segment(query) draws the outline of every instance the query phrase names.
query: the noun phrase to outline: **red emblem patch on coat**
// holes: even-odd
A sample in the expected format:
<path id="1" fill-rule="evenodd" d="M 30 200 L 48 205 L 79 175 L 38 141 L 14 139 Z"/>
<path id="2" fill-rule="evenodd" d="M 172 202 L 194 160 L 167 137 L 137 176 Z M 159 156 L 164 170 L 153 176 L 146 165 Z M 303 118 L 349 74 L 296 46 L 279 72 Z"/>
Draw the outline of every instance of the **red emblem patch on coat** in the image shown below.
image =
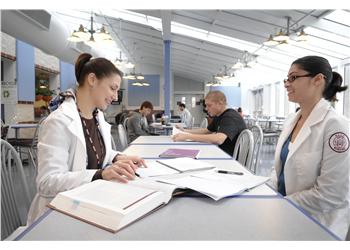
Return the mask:
<path id="1" fill-rule="evenodd" d="M 338 153 L 342 153 L 348 150 L 349 148 L 349 139 L 346 134 L 345 134 L 341 132 L 337 132 L 332 135 L 329 140 L 329 145 L 332 150 Z"/>

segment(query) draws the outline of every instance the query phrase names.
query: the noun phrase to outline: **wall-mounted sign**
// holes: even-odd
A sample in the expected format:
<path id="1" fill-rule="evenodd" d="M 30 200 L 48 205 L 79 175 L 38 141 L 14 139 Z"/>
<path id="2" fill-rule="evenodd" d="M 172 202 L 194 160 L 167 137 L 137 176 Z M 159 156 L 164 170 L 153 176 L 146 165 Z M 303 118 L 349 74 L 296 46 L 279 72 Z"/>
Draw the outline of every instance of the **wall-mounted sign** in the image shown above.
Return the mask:
<path id="1" fill-rule="evenodd" d="M 4 82 L 1 86 L 1 103 L 4 104 L 16 104 L 18 100 L 17 93 L 17 85 L 14 83 L 8 83 Z"/>

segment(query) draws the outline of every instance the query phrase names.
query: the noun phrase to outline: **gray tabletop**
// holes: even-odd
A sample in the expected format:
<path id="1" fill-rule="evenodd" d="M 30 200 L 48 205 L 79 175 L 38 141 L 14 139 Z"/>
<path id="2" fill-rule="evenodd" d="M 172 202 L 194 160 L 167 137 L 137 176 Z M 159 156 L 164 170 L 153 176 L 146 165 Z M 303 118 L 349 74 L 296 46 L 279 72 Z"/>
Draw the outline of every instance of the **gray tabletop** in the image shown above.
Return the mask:
<path id="1" fill-rule="evenodd" d="M 159 158 L 159 155 L 165 151 L 170 148 L 187 149 L 193 149 L 200 150 L 197 159 L 232 159 L 232 157 L 215 145 L 182 145 L 184 144 L 178 145 L 174 144 L 164 145 L 154 145 L 150 144 L 146 145 L 135 145 L 133 144 L 123 151 L 124 154 L 131 155 L 137 155 L 146 159 L 149 158 Z"/>
<path id="2" fill-rule="evenodd" d="M 28 228 L 18 239 L 23 240 L 336 240 L 337 238 L 303 213 L 287 200 L 279 197 L 259 196 L 261 197 L 240 197 L 224 199 L 217 202 L 207 198 L 195 197 L 185 197 L 173 198 L 169 204 L 114 234 L 86 223 L 52 210 L 48 213 L 33 227 Z"/>

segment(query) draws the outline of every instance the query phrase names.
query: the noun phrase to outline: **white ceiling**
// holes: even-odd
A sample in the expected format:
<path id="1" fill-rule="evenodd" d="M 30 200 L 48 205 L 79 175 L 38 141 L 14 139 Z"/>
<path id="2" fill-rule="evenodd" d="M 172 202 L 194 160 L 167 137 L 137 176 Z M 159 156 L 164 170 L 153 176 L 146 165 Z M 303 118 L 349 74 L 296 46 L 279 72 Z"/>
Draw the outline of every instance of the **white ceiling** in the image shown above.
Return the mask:
<path id="1" fill-rule="evenodd" d="M 199 81 L 206 81 L 211 80 L 212 76 L 223 70 L 225 64 L 229 69 L 241 58 L 245 50 L 257 56 L 259 68 L 266 68 L 278 71 L 286 71 L 292 61 L 299 57 L 312 54 L 325 56 L 334 66 L 342 60 L 350 57 L 350 10 L 296 10 L 226 10 L 100 10 L 94 11 L 96 22 L 105 24 L 125 56 L 136 64 L 151 64 L 162 68 L 163 62 L 163 40 L 171 40 L 171 69 L 175 75 Z M 310 37 L 308 44 L 294 42 L 286 48 L 275 47 L 271 48 L 262 45 L 270 34 L 274 34 L 282 28 L 285 32 L 287 28 L 287 16 L 291 17 L 290 32 L 295 35 L 303 26 Z M 79 23 L 89 20 L 90 12 L 75 10 L 66 11 L 60 10 L 51 13 L 66 21 L 67 25 L 76 29 Z M 119 49 L 110 50 L 113 58 L 119 57 Z M 182 32 L 185 26 L 186 34 Z"/>

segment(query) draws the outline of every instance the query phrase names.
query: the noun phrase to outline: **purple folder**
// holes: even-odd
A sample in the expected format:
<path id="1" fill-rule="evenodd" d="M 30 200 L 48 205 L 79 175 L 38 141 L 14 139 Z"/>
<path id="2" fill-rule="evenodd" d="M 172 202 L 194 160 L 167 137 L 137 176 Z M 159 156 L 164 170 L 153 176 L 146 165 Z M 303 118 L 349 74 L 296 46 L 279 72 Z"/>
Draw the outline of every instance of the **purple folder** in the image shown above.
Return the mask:
<path id="1" fill-rule="evenodd" d="M 174 148 L 172 149 L 168 149 L 159 155 L 160 158 L 172 158 L 187 157 L 196 159 L 198 154 L 200 150 L 190 149 L 180 149 Z"/>

